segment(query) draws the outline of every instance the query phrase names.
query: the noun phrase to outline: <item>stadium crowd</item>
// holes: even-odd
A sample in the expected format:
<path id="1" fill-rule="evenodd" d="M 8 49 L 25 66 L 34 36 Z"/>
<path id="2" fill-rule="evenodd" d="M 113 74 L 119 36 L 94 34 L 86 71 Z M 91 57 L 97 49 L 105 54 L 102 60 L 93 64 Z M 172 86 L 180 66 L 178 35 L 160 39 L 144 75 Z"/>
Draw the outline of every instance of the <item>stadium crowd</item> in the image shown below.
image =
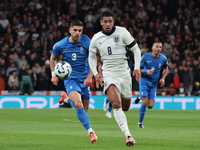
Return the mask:
<path id="1" fill-rule="evenodd" d="M 99 22 L 101 12 L 107 10 L 112 10 L 115 15 L 115 25 L 122 26 L 126 28 L 132 35 L 138 43 L 141 50 L 142 54 L 149 52 L 154 41 L 160 41 L 164 44 L 162 52 L 168 59 L 170 73 L 167 75 L 165 87 L 161 89 L 158 86 L 158 94 L 163 95 L 200 95 L 200 10 L 200 0 L 180 0 L 176 1 L 162 0 L 104 0 L 40 0 L 34 0 L 30 1 L 24 0 L 2 0 L 0 4 L 0 90 L 19 91 L 22 80 L 24 75 L 29 75 L 31 79 L 33 90 L 64 90 L 63 81 L 59 81 L 58 86 L 54 86 L 51 82 L 51 73 L 49 65 L 49 59 L 54 43 L 69 35 L 68 29 L 71 20 L 78 19 L 84 23 L 84 33 L 91 38 L 96 32 L 101 31 L 101 26 Z M 133 77 L 133 90 L 138 90 L 138 85 Z M 97 54 L 98 65 L 101 65 L 101 59 L 99 54 Z M 96 90 L 94 83 L 91 86 L 91 90 Z M 62 56 L 60 56 L 58 61 L 62 60 Z"/>

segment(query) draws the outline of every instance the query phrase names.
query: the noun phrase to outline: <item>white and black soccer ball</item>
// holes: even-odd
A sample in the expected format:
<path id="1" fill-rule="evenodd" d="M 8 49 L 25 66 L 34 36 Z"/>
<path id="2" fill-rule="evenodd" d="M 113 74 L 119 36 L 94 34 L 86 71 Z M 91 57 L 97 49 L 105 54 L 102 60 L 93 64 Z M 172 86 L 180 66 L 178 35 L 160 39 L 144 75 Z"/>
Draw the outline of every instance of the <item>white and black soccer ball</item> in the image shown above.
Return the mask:
<path id="1" fill-rule="evenodd" d="M 57 63 L 54 69 L 55 75 L 61 79 L 64 80 L 68 78 L 71 74 L 72 72 L 72 68 L 70 64 L 64 61 L 61 61 Z"/>

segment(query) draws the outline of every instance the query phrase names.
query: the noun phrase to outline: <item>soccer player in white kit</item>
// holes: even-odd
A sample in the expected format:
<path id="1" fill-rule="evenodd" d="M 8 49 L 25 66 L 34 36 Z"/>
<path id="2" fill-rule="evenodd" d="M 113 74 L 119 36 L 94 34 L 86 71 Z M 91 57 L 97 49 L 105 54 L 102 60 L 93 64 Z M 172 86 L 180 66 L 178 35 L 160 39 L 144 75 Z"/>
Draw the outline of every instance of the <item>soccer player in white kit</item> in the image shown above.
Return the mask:
<path id="1" fill-rule="evenodd" d="M 100 23 L 103 29 L 99 32 L 94 35 L 91 41 L 89 49 L 89 64 L 92 71 L 94 75 L 96 80 L 96 85 L 98 89 L 99 85 L 103 86 L 103 80 L 104 82 L 104 91 L 108 97 L 113 107 L 113 111 L 115 119 L 120 128 L 126 137 L 126 146 L 132 146 L 137 143 L 132 136 L 129 130 L 126 117 L 123 111 L 127 111 L 130 106 L 132 94 L 132 82 L 130 74 L 130 69 L 127 62 L 126 51 L 127 47 L 134 52 L 135 65 L 133 75 L 135 75 L 137 81 L 141 80 L 140 67 L 141 53 L 137 43 L 136 43 L 134 39 L 131 35 L 124 27 L 114 26 L 114 16 L 113 12 L 109 11 L 105 11 L 101 13 Z M 97 71 L 95 61 L 95 56 L 98 49 L 101 56 L 101 60 L 103 63 L 103 69 L 102 67 L 103 74 L 103 78 Z"/>

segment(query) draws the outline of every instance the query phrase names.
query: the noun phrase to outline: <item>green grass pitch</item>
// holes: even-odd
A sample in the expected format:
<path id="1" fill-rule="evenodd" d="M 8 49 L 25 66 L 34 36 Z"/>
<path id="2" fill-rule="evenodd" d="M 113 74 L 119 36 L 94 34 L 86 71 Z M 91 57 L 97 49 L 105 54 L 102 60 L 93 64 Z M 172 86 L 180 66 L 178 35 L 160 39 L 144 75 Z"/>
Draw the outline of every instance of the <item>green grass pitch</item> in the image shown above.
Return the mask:
<path id="1" fill-rule="evenodd" d="M 75 109 L 66 109 L 0 109 L 0 150 L 123 150 L 127 149 L 142 150 L 200 150 L 200 111 L 196 110 L 147 110 L 144 122 L 144 129 L 137 128 L 139 109 L 132 109 L 125 113 L 127 117 L 130 131 L 138 143 L 132 147 L 127 147 L 125 144 L 125 137 L 116 123 L 114 118 L 109 119 L 105 117 L 105 112 L 101 109 L 89 109 L 88 114 L 90 118 L 91 125 L 98 137 L 98 141 L 92 144 L 88 135 L 84 128 L 76 117 Z"/>

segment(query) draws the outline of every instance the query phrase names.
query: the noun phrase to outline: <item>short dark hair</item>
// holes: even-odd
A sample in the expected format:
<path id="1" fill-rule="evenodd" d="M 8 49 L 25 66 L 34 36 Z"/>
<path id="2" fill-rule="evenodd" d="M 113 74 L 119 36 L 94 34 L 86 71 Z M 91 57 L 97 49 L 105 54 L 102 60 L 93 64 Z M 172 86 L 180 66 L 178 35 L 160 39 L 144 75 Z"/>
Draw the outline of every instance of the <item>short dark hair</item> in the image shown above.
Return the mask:
<path id="1" fill-rule="evenodd" d="M 114 13 L 111 11 L 107 10 L 103 12 L 102 11 L 100 19 L 102 20 L 104 16 L 105 17 L 110 17 L 114 18 Z"/>
<path id="2" fill-rule="evenodd" d="M 160 41 L 154 41 L 152 45 L 154 45 L 156 43 L 161 43 L 162 45 L 162 42 Z"/>
<path id="3" fill-rule="evenodd" d="M 80 20 L 76 19 L 77 20 L 73 20 L 70 24 L 70 27 L 77 26 L 82 26 L 83 27 L 84 26 L 82 22 Z"/>

